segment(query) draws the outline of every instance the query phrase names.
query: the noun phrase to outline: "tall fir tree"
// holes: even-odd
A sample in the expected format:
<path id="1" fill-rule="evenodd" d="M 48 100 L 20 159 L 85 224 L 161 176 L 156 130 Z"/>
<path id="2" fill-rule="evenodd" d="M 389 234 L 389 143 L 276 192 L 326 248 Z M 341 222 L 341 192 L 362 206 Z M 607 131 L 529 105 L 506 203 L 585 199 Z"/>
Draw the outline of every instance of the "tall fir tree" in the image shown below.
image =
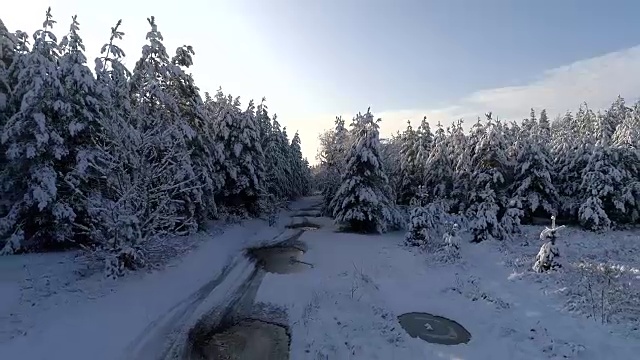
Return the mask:
<path id="1" fill-rule="evenodd" d="M 559 196 L 554 184 L 551 173 L 553 173 L 552 162 L 548 147 L 548 139 L 544 138 L 545 129 L 541 129 L 541 125 L 534 123 L 529 136 L 520 140 L 524 144 L 520 148 L 515 161 L 514 179 L 509 191 L 512 201 L 524 212 L 523 216 L 526 223 L 531 223 L 534 216 L 547 218 L 557 214 L 557 207 Z"/>
<path id="2" fill-rule="evenodd" d="M 341 180 L 341 185 L 332 201 L 336 223 L 344 225 L 356 232 L 384 232 L 397 225 L 398 219 L 387 177 L 383 170 L 380 155 L 379 130 L 378 124 L 369 110 L 364 114 L 358 114 L 354 119 L 352 126 L 353 146 L 347 155 L 346 168 Z"/>
<path id="3" fill-rule="evenodd" d="M 401 204 L 408 205 L 415 196 L 422 180 L 421 175 L 420 168 L 418 164 L 418 159 L 420 148 L 418 134 L 411 125 L 410 121 L 408 121 L 406 130 L 402 133 L 400 155 L 400 168 L 402 175 L 400 187 L 400 192 L 398 195 L 398 202 Z"/>
<path id="4" fill-rule="evenodd" d="M 37 31 L 33 36 L 34 44 L 31 52 L 20 57 L 19 68 L 12 69 L 16 77 L 15 87 L 11 95 L 9 107 L 17 110 L 4 124 L 1 141 L 7 148 L 7 166 L 13 175 L 6 189 L 5 199 L 10 205 L 8 212 L 0 221 L 0 237 L 11 235 L 11 240 L 5 244 L 4 252 L 14 252 L 66 244 L 73 241 L 73 224 L 76 215 L 66 195 L 58 192 L 68 172 L 66 164 L 73 160 L 69 158 L 70 150 L 63 139 L 69 127 L 63 121 L 68 118 L 70 106 L 67 102 L 65 90 L 58 65 L 60 50 L 52 28 L 55 23 L 48 8 L 42 30 Z"/>
<path id="5" fill-rule="evenodd" d="M 424 191 L 428 193 L 427 197 L 432 199 L 441 198 L 447 198 L 452 190 L 453 166 L 451 156 L 450 139 L 446 137 L 445 131 L 440 123 L 438 123 L 433 143 L 432 149 L 425 163 Z"/>

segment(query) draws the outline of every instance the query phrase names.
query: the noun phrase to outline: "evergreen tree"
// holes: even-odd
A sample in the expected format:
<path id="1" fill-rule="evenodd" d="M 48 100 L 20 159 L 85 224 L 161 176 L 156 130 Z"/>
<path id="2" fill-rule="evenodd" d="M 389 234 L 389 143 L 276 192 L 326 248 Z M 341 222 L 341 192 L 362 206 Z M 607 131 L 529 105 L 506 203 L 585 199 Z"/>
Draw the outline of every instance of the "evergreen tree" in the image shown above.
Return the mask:
<path id="1" fill-rule="evenodd" d="M 91 71 L 86 65 L 87 60 L 84 54 L 85 48 L 82 40 L 78 33 L 80 24 L 77 20 L 77 16 L 73 16 L 69 32 L 61 41 L 62 56 L 59 60 L 59 69 L 66 100 L 68 107 L 66 112 L 59 120 L 69 128 L 62 135 L 69 152 L 67 162 L 60 164 L 67 175 L 58 187 L 58 194 L 66 194 L 76 215 L 75 220 L 75 225 L 85 228 L 90 222 L 85 200 L 87 191 L 97 190 L 91 187 L 96 184 L 89 177 L 89 162 L 94 153 L 94 146 L 92 135 L 102 131 L 98 121 L 104 116 L 107 105 L 103 94 Z"/>
<path id="2" fill-rule="evenodd" d="M 169 56 L 163 43 L 163 37 L 157 26 L 154 16 L 147 19 L 151 28 L 147 35 L 148 44 L 143 47 L 142 55 L 135 65 L 130 82 L 131 99 L 134 105 L 134 125 L 143 132 L 151 128 L 173 129 L 167 133 L 175 138 L 166 143 L 157 143 L 156 151 L 163 154 L 172 153 L 175 157 L 174 176 L 180 189 L 175 200 L 176 211 L 181 216 L 177 226 L 192 232 L 197 230 L 198 204 L 202 204 L 202 186 L 197 182 L 198 176 L 190 155 L 189 143 L 196 137 L 196 131 L 190 126 L 182 115 L 178 99 L 175 94 L 175 87 L 176 79 L 183 75 L 180 69 L 171 63 Z"/>
<path id="3" fill-rule="evenodd" d="M 408 205 L 415 196 L 422 179 L 421 178 L 420 168 L 418 164 L 418 159 L 420 148 L 418 135 L 411 125 L 410 121 L 407 121 L 407 128 L 401 138 L 402 140 L 400 152 L 400 167 L 402 175 L 400 187 L 400 191 L 398 200 L 400 204 Z"/>
<path id="4" fill-rule="evenodd" d="M 194 214 L 199 225 L 204 225 L 205 220 L 217 217 L 217 205 L 215 201 L 215 195 L 223 185 L 224 180 L 222 176 L 215 171 L 216 165 L 222 163 L 223 153 L 219 147 L 214 144 L 214 131 L 212 119 L 213 115 L 202 99 L 192 76 L 181 67 L 188 68 L 193 64 L 192 56 L 195 54 L 191 46 L 185 45 L 176 49 L 176 54 L 171 60 L 173 75 L 169 78 L 168 89 L 177 103 L 179 115 L 195 133 L 189 135 L 186 140 L 197 185 L 201 188 L 201 192 L 195 194 L 196 198 L 200 198 L 201 202 L 194 203 Z"/>
<path id="5" fill-rule="evenodd" d="M 301 142 L 298 131 L 296 132 L 291 142 L 291 148 L 290 152 L 291 158 L 290 165 L 292 169 L 294 184 L 294 196 L 295 198 L 308 195 L 310 191 L 310 174 L 308 171 L 308 164 L 302 155 Z"/>
<path id="6" fill-rule="evenodd" d="M 428 123 L 426 115 L 422 120 L 420 125 L 416 133 L 417 138 L 416 145 L 417 148 L 415 152 L 416 154 L 416 165 L 418 176 L 423 178 L 425 174 L 425 165 L 430 155 L 433 145 L 434 137 L 431 131 L 429 121 Z"/>
<path id="7" fill-rule="evenodd" d="M 424 188 L 433 199 L 440 198 L 447 198 L 452 190 L 453 166 L 451 159 L 450 140 L 447 138 L 445 131 L 439 122 L 435 134 L 432 150 L 425 163 Z"/>
<path id="8" fill-rule="evenodd" d="M 459 120 L 458 122 L 454 123 L 450 129 L 449 136 L 451 149 L 456 149 L 456 151 L 452 156 L 452 160 L 454 168 L 453 179 L 453 186 L 451 196 L 455 203 L 453 208 L 462 213 L 467 207 L 467 196 L 471 186 L 470 179 L 472 170 L 471 157 L 478 138 L 484 130 L 479 120 L 474 126 L 472 130 L 473 132 L 471 136 L 466 136 L 463 130 L 463 121 Z"/>
<path id="9" fill-rule="evenodd" d="M 523 144 L 517 156 L 513 183 L 509 192 L 515 204 L 524 211 L 525 221 L 530 222 L 533 216 L 548 217 L 552 215 L 556 215 L 557 204 L 559 196 L 551 177 L 553 172 L 550 154 L 547 145 L 547 139 L 543 138 L 544 130 L 539 128 L 537 124 L 534 124 L 531 133 L 529 137 L 521 140 Z"/>
<path id="10" fill-rule="evenodd" d="M 542 109 L 540 113 L 539 126 L 538 128 L 540 133 L 540 136 L 547 141 L 551 139 L 551 134 L 550 123 L 547 114 L 546 109 Z"/>
<path id="11" fill-rule="evenodd" d="M 344 167 L 345 161 L 345 152 L 347 148 L 348 134 L 347 130 L 345 126 L 345 121 L 340 117 L 336 117 L 335 124 L 335 129 L 331 132 L 329 132 L 322 142 L 321 159 L 324 169 L 324 182 L 322 190 L 323 196 L 323 212 L 328 215 L 333 216 L 334 210 L 331 205 L 334 197 L 340 186 L 340 181 Z"/>
<path id="12" fill-rule="evenodd" d="M 224 187 L 220 195 L 220 202 L 228 206 L 231 211 L 241 213 L 245 211 L 253 215 L 258 215 L 261 211 L 261 198 L 264 194 L 260 180 L 264 177 L 264 155 L 260 142 L 258 125 L 255 118 L 253 101 L 250 103 L 246 111 L 242 112 L 239 108 L 240 104 L 239 98 L 234 98 L 230 95 L 225 97 L 220 89 L 216 95 L 216 142 L 224 145 L 224 161 L 219 170 L 225 177 Z"/>
<path id="13" fill-rule="evenodd" d="M 357 114 L 352 124 L 352 129 L 354 144 L 347 157 L 346 169 L 341 180 L 341 185 L 332 201 L 332 206 L 337 223 L 346 225 L 351 229 L 358 232 L 384 232 L 398 224 L 398 217 L 393 202 L 387 176 L 383 170 L 380 156 L 379 131 L 378 121 L 374 121 L 373 116 L 369 110 L 364 114 Z"/>
<path id="14" fill-rule="evenodd" d="M 479 242 L 491 238 L 500 239 L 504 237 L 505 232 L 501 223 L 502 218 L 506 211 L 505 189 L 508 185 L 506 179 L 508 163 L 506 155 L 506 145 L 499 124 L 493 122 L 491 114 L 487 114 L 488 121 L 486 126 L 476 125 L 475 133 L 478 138 L 470 163 L 473 170 L 470 181 L 472 185 L 468 198 L 469 207 L 467 213 L 472 220 L 470 225 L 474 242 Z"/>
<path id="15" fill-rule="evenodd" d="M 0 221 L 0 238 L 13 234 L 12 240 L 6 244 L 4 252 L 13 252 L 67 243 L 74 241 L 72 227 L 76 215 L 69 201 L 68 194 L 58 193 L 59 188 L 68 172 L 66 164 L 73 160 L 69 158 L 70 151 L 63 138 L 68 130 L 68 124 L 63 123 L 63 119 L 68 119 L 70 105 L 66 102 L 65 90 L 58 65 L 59 49 L 56 38 L 51 30 L 55 22 L 48 8 L 42 29 L 34 33 L 34 45 L 32 51 L 22 56 L 19 69 L 13 68 L 13 73 L 17 74 L 15 87 L 11 95 L 9 108 L 18 110 L 5 122 L 1 141 L 7 148 L 7 167 L 12 174 L 12 181 L 6 185 L 7 194 L 12 194 L 4 199 L 10 203 L 8 213 Z"/>

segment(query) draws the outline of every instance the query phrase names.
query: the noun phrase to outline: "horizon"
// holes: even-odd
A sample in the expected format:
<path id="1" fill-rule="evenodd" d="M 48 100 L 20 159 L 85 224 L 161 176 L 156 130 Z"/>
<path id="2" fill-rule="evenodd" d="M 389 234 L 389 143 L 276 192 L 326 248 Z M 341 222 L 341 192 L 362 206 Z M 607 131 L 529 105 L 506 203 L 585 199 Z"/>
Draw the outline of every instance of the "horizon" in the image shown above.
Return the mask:
<path id="1" fill-rule="evenodd" d="M 467 125 L 488 111 L 507 121 L 520 120 L 529 115 L 529 110 L 546 108 L 551 119 L 586 102 L 594 109 L 607 108 L 619 94 L 630 104 L 640 96 L 640 79 L 629 75 L 640 72 L 640 30 L 633 15 L 640 9 L 640 3 L 619 0 L 607 2 L 569 0 L 561 2 L 516 3 L 500 0 L 482 2 L 448 1 L 401 1 L 392 5 L 380 0 L 343 2 L 335 0 L 303 4 L 293 0 L 279 0 L 268 3 L 244 1 L 183 1 L 178 8 L 168 1 L 131 4 L 122 0 L 115 0 L 101 7 L 86 3 L 49 0 L 27 0 L 11 4 L 3 20 L 9 31 L 23 30 L 31 34 L 40 27 L 49 5 L 57 22 L 53 32 L 60 38 L 66 33 L 72 16 L 77 14 L 90 68 L 102 45 L 108 40 L 109 30 L 120 18 L 125 36 L 120 45 L 127 55 L 125 62 L 130 68 L 138 58 L 148 30 L 147 17 L 155 16 L 169 53 L 182 44 L 195 47 L 194 66 L 188 68 L 202 92 L 214 93 L 218 87 L 235 96 L 240 96 L 244 105 L 251 99 L 266 97 L 270 113 L 275 115 L 291 136 L 299 130 L 304 155 L 315 165 L 319 133 L 332 127 L 336 115 L 349 119 L 370 107 L 375 117 L 381 119 L 381 138 L 406 128 L 407 119 L 416 125 L 425 115 L 433 127 L 439 121 L 446 125 L 462 117 Z"/>

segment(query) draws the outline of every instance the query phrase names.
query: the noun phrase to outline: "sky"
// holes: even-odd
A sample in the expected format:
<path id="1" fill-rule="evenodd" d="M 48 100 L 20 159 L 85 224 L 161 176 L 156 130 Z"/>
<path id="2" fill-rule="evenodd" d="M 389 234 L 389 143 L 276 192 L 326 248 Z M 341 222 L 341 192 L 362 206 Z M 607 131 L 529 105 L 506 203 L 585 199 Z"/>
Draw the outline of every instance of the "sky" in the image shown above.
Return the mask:
<path id="1" fill-rule="evenodd" d="M 640 6 L 637 0 L 438 0 L 154 0 L 111 0 L 103 2 L 72 0 L 21 0 L 3 4 L 0 16 L 11 32 L 18 29 L 31 33 L 41 27 L 48 5 L 58 23 L 53 30 L 60 38 L 67 32 L 72 15 L 77 14 L 89 59 L 98 56 L 100 48 L 108 39 L 111 27 L 121 18 L 125 39 L 120 45 L 127 54 L 127 64 L 132 66 L 139 56 L 149 27 L 146 18 L 153 15 L 171 53 L 180 45 L 192 45 L 196 53 L 191 70 L 200 89 L 214 93 L 219 88 L 243 100 L 267 98 L 269 109 L 288 130 L 289 135 L 300 132 L 304 154 L 314 163 L 319 133 L 333 126 L 336 114 L 349 119 L 370 107 L 375 117 L 382 117 L 381 130 L 383 137 L 405 128 L 407 119 L 416 124 L 426 115 L 433 126 L 441 121 L 444 126 L 461 117 L 469 124 L 488 110 L 505 120 L 518 120 L 528 115 L 530 108 L 546 108 L 551 116 L 575 109 L 585 100 L 592 108 L 605 108 L 620 94 L 630 103 L 640 97 L 640 27 L 637 22 Z"/>

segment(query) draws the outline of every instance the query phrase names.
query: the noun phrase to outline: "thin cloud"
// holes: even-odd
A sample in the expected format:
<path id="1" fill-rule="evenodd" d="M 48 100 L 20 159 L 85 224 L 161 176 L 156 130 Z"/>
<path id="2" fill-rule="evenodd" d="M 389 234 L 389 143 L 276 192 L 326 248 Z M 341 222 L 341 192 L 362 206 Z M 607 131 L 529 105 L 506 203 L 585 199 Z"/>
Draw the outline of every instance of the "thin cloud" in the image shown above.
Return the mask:
<path id="1" fill-rule="evenodd" d="M 462 117 L 467 125 L 472 124 L 478 116 L 482 117 L 489 110 L 503 120 L 521 120 L 529 115 L 530 108 L 540 109 L 546 108 L 550 118 L 570 110 L 575 110 L 581 103 L 586 101 L 592 109 L 608 108 L 618 95 L 622 96 L 630 103 L 636 101 L 640 93 L 640 77 L 636 76 L 640 71 L 640 45 L 589 59 L 577 61 L 568 65 L 546 71 L 536 80 L 528 84 L 476 91 L 445 108 L 437 109 L 409 109 L 397 111 L 374 111 L 374 116 L 382 118 L 381 135 L 387 137 L 405 128 L 407 120 L 411 120 L 413 125 L 417 126 L 425 115 L 432 126 L 440 122 L 445 126 Z M 312 163 L 315 162 L 315 155 L 319 145 L 318 136 L 321 132 L 332 127 L 335 115 L 318 115 L 310 117 L 298 117 L 307 120 L 300 131 L 304 146 L 303 151 Z M 355 114 L 342 114 L 348 122 Z"/>

